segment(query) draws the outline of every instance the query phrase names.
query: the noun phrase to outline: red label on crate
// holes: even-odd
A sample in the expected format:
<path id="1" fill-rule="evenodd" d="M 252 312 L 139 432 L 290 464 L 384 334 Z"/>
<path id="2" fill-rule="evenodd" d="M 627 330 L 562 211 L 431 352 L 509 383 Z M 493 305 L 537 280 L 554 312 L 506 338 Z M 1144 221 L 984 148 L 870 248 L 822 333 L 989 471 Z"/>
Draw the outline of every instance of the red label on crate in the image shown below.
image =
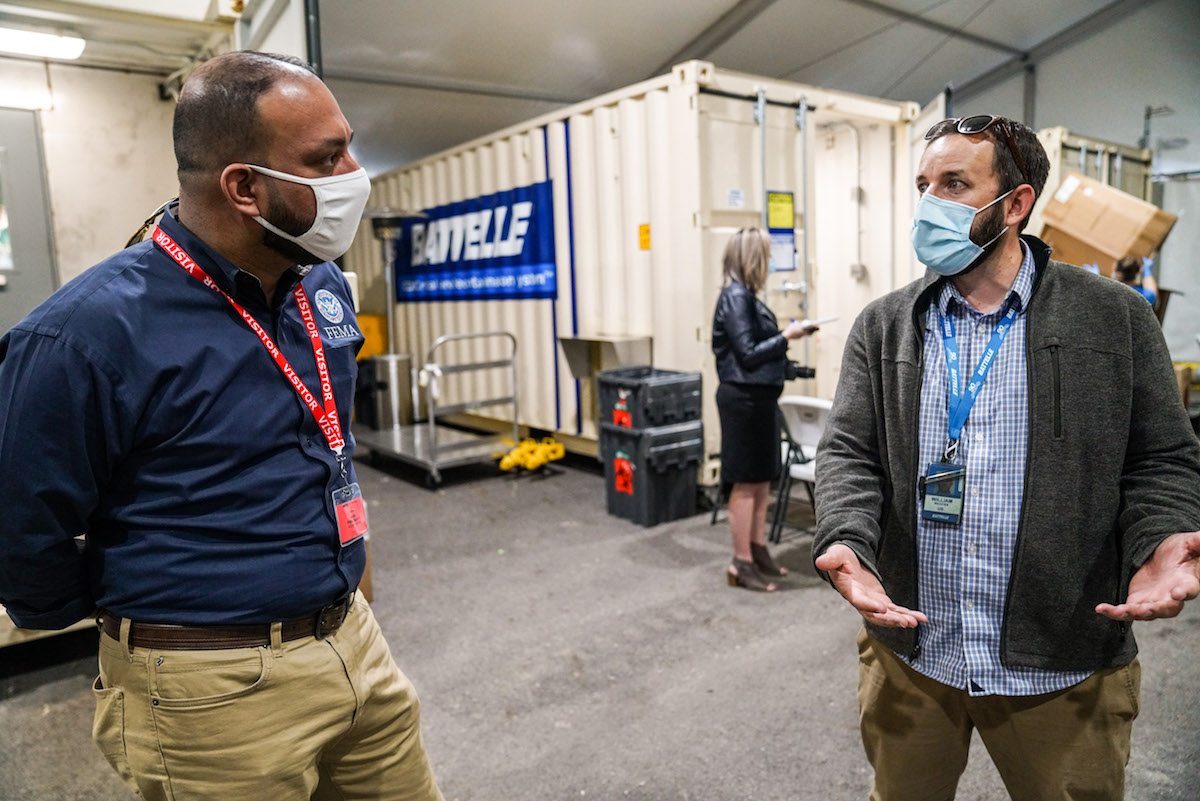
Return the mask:
<path id="1" fill-rule="evenodd" d="M 616 491 L 632 495 L 634 494 L 633 485 L 633 466 L 630 460 L 622 458 L 614 458 L 615 488 Z"/>
<path id="2" fill-rule="evenodd" d="M 632 417 L 629 409 L 613 408 L 613 424 L 619 426 L 627 428 L 632 428 Z"/>

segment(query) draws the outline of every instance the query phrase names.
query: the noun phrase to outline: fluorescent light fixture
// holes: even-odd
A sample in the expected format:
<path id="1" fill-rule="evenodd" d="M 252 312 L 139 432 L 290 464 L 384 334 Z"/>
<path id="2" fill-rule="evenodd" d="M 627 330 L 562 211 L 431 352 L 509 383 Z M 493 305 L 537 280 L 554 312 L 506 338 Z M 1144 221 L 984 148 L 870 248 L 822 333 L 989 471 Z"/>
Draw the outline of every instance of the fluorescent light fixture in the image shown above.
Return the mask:
<path id="1" fill-rule="evenodd" d="M 36 57 L 73 60 L 79 58 L 85 46 L 85 41 L 79 37 L 64 36 L 10 28 L 0 28 L 0 52 L 4 52 Z"/>
<path id="2" fill-rule="evenodd" d="M 9 108 L 33 110 L 52 110 L 54 106 L 53 99 L 48 91 L 37 91 L 13 90 L 7 87 L 0 87 L 0 108 Z"/>

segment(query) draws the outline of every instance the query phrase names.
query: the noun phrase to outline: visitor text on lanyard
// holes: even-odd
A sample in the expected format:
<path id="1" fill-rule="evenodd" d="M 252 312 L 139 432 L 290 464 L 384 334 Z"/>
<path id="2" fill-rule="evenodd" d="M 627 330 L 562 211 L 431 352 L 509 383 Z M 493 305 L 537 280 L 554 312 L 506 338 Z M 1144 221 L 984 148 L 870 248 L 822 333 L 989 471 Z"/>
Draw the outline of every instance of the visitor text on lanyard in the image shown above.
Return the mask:
<path id="1" fill-rule="evenodd" d="M 950 395 L 948 413 L 948 440 L 943 461 L 953 462 L 964 425 L 999 350 L 1018 313 L 1016 304 L 1010 301 L 1008 310 L 998 324 L 966 388 L 962 389 L 957 345 L 952 320 L 938 312 L 943 332 L 943 339 L 950 382 Z"/>
<path id="2" fill-rule="evenodd" d="M 313 416 L 329 446 L 341 462 L 345 445 L 334 399 L 330 377 L 318 329 L 306 294 L 301 284 L 297 283 L 293 292 L 313 348 L 321 384 L 322 402 L 317 401 L 268 334 L 246 310 L 219 287 L 207 273 L 162 229 L 157 228 L 152 239 L 186 272 L 226 299 L 258 337 L 289 383 L 296 391 Z"/>

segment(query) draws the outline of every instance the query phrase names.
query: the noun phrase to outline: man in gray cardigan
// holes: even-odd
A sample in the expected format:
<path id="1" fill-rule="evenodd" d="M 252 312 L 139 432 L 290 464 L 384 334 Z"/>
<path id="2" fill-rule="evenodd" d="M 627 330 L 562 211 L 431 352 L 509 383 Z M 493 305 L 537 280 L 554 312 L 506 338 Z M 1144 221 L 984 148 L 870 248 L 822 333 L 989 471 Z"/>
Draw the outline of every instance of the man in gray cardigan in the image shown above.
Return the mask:
<path id="1" fill-rule="evenodd" d="M 1003 118 L 983 115 L 941 122 L 929 130 L 916 181 L 920 194 L 912 235 L 917 256 L 931 271 L 925 278 L 871 303 L 857 319 L 847 343 L 837 393 L 817 463 L 815 566 L 867 621 L 859 639 L 861 728 L 865 750 L 876 774 L 872 799 L 952 799 L 966 760 L 972 731 L 977 729 L 1013 799 L 1122 799 L 1132 722 L 1137 713 L 1140 675 L 1130 621 L 1175 616 L 1200 589 L 1200 448 L 1181 403 L 1165 343 L 1149 306 L 1117 283 L 1051 259 L 1047 245 L 1021 233 L 1048 173 L 1048 159 L 1032 130 Z"/>

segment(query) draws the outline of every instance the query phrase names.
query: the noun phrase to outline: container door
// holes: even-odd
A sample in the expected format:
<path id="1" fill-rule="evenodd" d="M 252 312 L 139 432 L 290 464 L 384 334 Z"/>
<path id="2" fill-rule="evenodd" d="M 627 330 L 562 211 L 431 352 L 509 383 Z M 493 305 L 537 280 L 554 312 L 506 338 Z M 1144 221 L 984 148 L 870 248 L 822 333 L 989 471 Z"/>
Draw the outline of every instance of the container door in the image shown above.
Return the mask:
<path id="1" fill-rule="evenodd" d="M 946 118 L 947 114 L 947 92 L 942 92 L 923 107 L 920 113 L 909 125 L 909 142 L 910 168 L 908 174 L 899 181 L 901 188 L 914 186 L 914 181 L 918 164 L 926 146 L 924 135 L 934 124 Z M 917 259 L 912 249 L 908 247 L 908 281 L 915 280 L 924 273 L 925 268 Z M 911 220 L 917 199 L 917 194 L 915 188 L 908 192 L 901 192 L 898 199 L 899 205 L 908 207 L 907 219 Z M 903 285 L 906 281 L 900 281 L 897 285 Z"/>
<path id="2" fill-rule="evenodd" d="M 897 287 L 898 273 L 907 284 L 908 248 L 899 247 L 898 216 L 895 207 L 904 190 L 896 190 L 897 174 L 907 174 L 907 134 L 903 124 L 885 123 L 832 109 L 822 109 L 810 115 L 811 142 L 809 146 L 813 176 L 812 201 L 813 261 L 810 272 L 810 303 L 804 314 L 811 319 L 838 318 L 822 326 L 820 332 L 793 345 L 792 351 L 806 355 L 803 361 L 817 370 L 815 385 L 788 387 L 787 391 L 832 398 L 839 377 L 842 353 L 854 320 L 870 302 Z"/>
<path id="3" fill-rule="evenodd" d="M 5 332 L 54 291 L 57 285 L 57 273 L 53 253 L 44 166 L 40 144 L 40 126 L 36 112 L 27 110 L 0 109 L 0 333 Z"/>

